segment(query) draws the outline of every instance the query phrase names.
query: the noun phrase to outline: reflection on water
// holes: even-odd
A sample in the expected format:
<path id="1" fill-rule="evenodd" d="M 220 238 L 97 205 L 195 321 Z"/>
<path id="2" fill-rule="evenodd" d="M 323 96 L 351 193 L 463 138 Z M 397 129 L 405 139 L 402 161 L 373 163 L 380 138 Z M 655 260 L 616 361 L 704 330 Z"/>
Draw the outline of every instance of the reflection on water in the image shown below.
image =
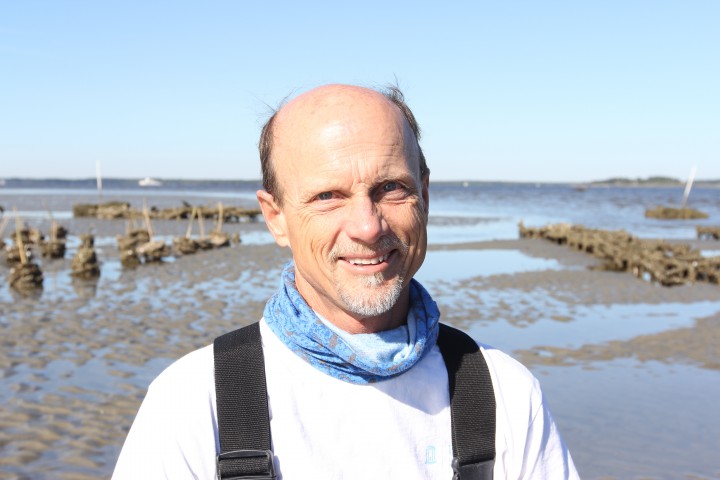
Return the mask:
<path id="1" fill-rule="evenodd" d="M 416 277 L 421 283 L 430 285 L 435 282 L 440 281 L 451 282 L 479 276 L 488 276 L 502 274 L 512 274 L 521 272 L 545 270 L 557 270 L 562 268 L 556 260 L 530 257 L 516 250 L 429 250 L 424 262 Z"/>
<path id="2" fill-rule="evenodd" d="M 637 336 L 662 332 L 667 330 L 693 326 L 694 319 L 712 315 L 720 310 L 720 302 L 704 302 L 677 304 L 586 305 L 568 305 L 556 301 L 554 307 L 548 308 L 536 322 L 523 324 L 519 329 L 517 324 L 500 319 L 496 321 L 472 324 L 469 333 L 479 340 L 507 352 L 528 349 L 539 346 L 548 346 L 574 348 L 587 344 L 595 344 L 615 340 L 628 340 Z M 516 292 L 512 297 L 519 298 Z M 511 311 L 507 317 L 514 316 Z"/>
<path id="3" fill-rule="evenodd" d="M 431 223 L 428 227 L 428 243 L 432 245 L 435 244 L 447 244 L 480 241 L 487 241 L 499 239 L 512 239 L 517 238 L 517 233 L 518 229 L 516 220 L 511 218 L 502 218 L 489 221 L 479 221 L 475 223 L 459 225 L 435 225 Z"/>
<path id="4" fill-rule="evenodd" d="M 566 442 L 569 446 L 581 477 L 586 480 L 613 479 L 653 479 L 662 480 L 719 478 L 720 472 L 717 453 L 720 428 L 720 411 L 717 407 L 717 400 L 720 396 L 720 371 L 700 369 L 682 365 L 667 365 L 654 362 L 639 363 L 633 360 L 624 359 L 593 364 L 592 368 L 582 367 L 542 367 L 535 371 L 541 382 L 546 396 Z"/>
<path id="5" fill-rule="evenodd" d="M 84 299 L 90 299 L 96 297 L 99 282 L 98 278 L 84 279 L 72 278 L 71 283 L 74 291 L 77 297 Z"/>
<path id="6" fill-rule="evenodd" d="M 274 239 L 268 230 L 262 230 L 260 231 L 244 232 L 241 237 L 241 244 L 248 245 L 266 245 L 274 243 Z"/>
<path id="7" fill-rule="evenodd" d="M 11 213 L 12 217 L 17 216 L 23 219 L 29 219 L 33 220 L 40 219 L 48 219 L 48 211 L 30 210 L 19 210 Z M 73 218 L 73 215 L 71 211 L 60 211 L 53 213 L 53 218 L 57 220 L 67 220 Z"/>

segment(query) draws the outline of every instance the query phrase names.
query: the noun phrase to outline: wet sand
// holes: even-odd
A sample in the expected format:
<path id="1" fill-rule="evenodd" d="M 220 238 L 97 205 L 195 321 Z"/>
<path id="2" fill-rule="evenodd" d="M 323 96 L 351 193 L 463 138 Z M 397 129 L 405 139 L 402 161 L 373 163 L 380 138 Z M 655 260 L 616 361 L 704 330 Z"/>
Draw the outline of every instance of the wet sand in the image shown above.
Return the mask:
<path id="1" fill-rule="evenodd" d="M 158 265 L 144 265 L 128 272 L 120 269 L 113 236 L 125 231 L 122 221 L 71 220 L 70 232 L 95 231 L 104 272 L 97 282 L 72 281 L 68 272 L 73 250 L 62 261 L 41 261 L 45 276 L 45 288 L 39 299 L 19 297 L 6 287 L 7 267 L 0 266 L 0 323 L 3 333 L 0 355 L 0 478 L 108 478 L 149 381 L 173 360 L 212 341 L 215 336 L 259 319 L 266 299 L 274 292 L 282 265 L 290 258 L 288 252 L 268 243 L 250 241 L 226 249 L 203 252 Z M 461 277 L 448 272 L 445 281 L 433 281 L 428 287 L 438 301 L 445 321 L 473 333 L 482 342 L 493 344 L 493 338 L 484 338 L 485 329 L 503 324 L 518 333 L 549 323 L 570 328 L 583 309 L 640 305 L 639 309 L 670 305 L 677 310 L 688 304 L 688 320 L 683 326 L 625 338 L 610 332 L 608 340 L 567 345 L 560 341 L 502 346 L 541 376 L 555 413 L 584 478 L 720 478 L 720 471 L 702 448 L 678 453 L 692 458 L 699 451 L 698 469 L 661 472 L 633 468 L 626 462 L 604 457 L 600 463 L 591 460 L 599 450 L 585 440 L 584 424 L 591 425 L 598 413 L 570 405 L 575 380 L 584 376 L 583 369 L 612 369 L 621 361 L 641 370 L 644 364 L 678 366 L 720 382 L 720 289 L 710 284 L 663 288 L 635 279 L 632 275 L 588 270 L 595 260 L 583 254 L 536 239 L 432 246 L 428 258 L 435 252 L 518 252 L 526 259 L 549 259 L 555 266 L 549 269 Z M 244 238 L 263 238 L 264 225 L 245 223 L 227 226 L 226 232 L 240 231 Z M 155 230 L 168 237 L 185 233 L 185 222 L 157 222 Z M 696 396 L 707 394 L 702 385 L 685 387 Z M 711 314 L 695 319 L 698 304 Z M 718 423 L 716 413 L 709 425 Z M 641 453 L 644 445 L 634 445 Z"/>

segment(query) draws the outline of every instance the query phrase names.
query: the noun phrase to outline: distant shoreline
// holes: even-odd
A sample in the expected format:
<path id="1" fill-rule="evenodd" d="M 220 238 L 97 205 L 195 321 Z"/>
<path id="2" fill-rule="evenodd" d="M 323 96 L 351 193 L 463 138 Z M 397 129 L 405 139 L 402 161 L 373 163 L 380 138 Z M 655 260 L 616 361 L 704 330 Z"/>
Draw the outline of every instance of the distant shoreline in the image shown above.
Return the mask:
<path id="1" fill-rule="evenodd" d="M 432 185 L 443 186 L 513 185 L 524 186 L 565 186 L 579 190 L 592 188 L 615 187 L 648 188 L 675 187 L 683 187 L 686 183 L 680 180 L 662 177 L 650 177 L 646 179 L 637 179 L 615 178 L 603 180 L 580 182 L 559 181 L 555 182 L 545 181 L 506 181 L 484 180 L 457 180 L 433 181 Z M 143 189 L 165 189 L 169 190 L 190 189 L 206 190 L 219 189 L 258 189 L 263 187 L 260 179 L 253 180 L 189 179 L 174 179 L 156 178 L 161 182 L 161 186 L 140 186 L 138 178 L 102 178 L 103 189 L 110 190 Z M 64 178 L 24 178 L 13 177 L 4 179 L 0 184 L 0 189 L 44 188 L 97 189 L 97 180 L 93 178 L 68 179 Z M 704 188 L 720 188 L 720 178 L 711 180 L 696 180 L 693 186 Z"/>
<path id="2" fill-rule="evenodd" d="M 222 189 L 229 190 L 240 189 L 245 190 L 262 188 L 261 180 L 206 180 L 172 179 L 157 178 L 162 184 L 158 186 L 141 186 L 138 178 L 102 178 L 102 184 L 103 190 L 146 190 L 150 191 L 159 189 L 166 190 L 213 190 Z M 4 189 L 38 189 L 47 188 L 93 190 L 97 190 L 97 180 L 93 178 L 72 179 L 58 178 L 6 178 L 0 188 L 0 192 Z"/>

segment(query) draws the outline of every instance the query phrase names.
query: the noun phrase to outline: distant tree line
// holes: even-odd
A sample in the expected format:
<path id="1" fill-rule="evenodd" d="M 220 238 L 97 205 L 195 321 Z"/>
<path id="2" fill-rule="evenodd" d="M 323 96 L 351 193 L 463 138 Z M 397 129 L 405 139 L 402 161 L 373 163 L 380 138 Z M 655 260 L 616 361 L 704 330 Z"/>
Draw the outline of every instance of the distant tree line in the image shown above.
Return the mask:
<path id="1" fill-rule="evenodd" d="M 683 183 L 679 179 L 661 176 L 653 176 L 645 178 L 631 178 L 615 177 L 604 180 L 590 182 L 593 184 L 603 184 L 626 185 L 649 184 L 673 185 Z"/>

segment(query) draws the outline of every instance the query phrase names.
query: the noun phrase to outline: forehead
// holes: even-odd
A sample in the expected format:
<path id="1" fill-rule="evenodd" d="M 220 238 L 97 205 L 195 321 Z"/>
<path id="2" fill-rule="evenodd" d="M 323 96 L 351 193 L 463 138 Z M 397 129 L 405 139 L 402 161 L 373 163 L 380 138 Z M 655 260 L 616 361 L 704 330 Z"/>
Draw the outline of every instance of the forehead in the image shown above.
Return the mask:
<path id="1" fill-rule="evenodd" d="M 384 157 L 387 161 L 403 159 L 404 166 L 417 163 L 418 152 L 416 140 L 408 123 L 400 109 L 380 93 L 355 87 L 330 86 L 310 92 L 290 102 L 278 113 L 273 134 L 273 161 L 280 184 L 298 179 L 287 175 L 303 173 L 309 169 L 337 169 L 343 167 L 343 163 L 351 160 L 361 165 L 364 159 L 373 159 L 375 168 Z"/>
<path id="2" fill-rule="evenodd" d="M 373 130 L 390 130 L 394 133 L 405 131 L 406 121 L 401 111 L 387 98 L 378 92 L 358 87 L 339 85 L 330 85 L 313 90 L 294 99 L 279 111 L 275 124 L 275 141 L 282 144 L 286 140 L 291 140 L 294 145 L 303 140 L 311 140 L 325 132 L 325 135 L 331 135 L 341 128 L 345 128 L 348 135 L 354 135 L 364 132 L 369 134 Z"/>

